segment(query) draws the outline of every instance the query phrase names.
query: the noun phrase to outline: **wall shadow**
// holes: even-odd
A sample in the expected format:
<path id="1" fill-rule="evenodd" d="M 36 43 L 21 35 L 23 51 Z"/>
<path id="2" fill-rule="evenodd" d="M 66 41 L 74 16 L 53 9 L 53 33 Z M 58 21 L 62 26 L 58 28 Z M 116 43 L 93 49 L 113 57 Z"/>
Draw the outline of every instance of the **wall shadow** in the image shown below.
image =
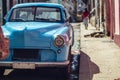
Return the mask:
<path id="1" fill-rule="evenodd" d="M 96 74 L 100 72 L 100 71 L 99 67 L 93 62 L 92 62 L 90 58 L 87 54 L 82 51 L 80 51 L 80 72 L 79 70 L 80 74 L 79 75 L 80 79 L 78 80 L 92 80 L 95 73 Z"/>

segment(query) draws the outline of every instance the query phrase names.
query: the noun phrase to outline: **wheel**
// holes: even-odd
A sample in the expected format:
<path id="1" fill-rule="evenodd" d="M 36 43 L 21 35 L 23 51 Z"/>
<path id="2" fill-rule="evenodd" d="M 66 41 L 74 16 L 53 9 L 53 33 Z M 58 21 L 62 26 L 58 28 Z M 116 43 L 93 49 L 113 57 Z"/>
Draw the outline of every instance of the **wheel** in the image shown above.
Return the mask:
<path id="1" fill-rule="evenodd" d="M 5 69 L 4 68 L 0 68 L 0 78 L 4 75 Z"/>

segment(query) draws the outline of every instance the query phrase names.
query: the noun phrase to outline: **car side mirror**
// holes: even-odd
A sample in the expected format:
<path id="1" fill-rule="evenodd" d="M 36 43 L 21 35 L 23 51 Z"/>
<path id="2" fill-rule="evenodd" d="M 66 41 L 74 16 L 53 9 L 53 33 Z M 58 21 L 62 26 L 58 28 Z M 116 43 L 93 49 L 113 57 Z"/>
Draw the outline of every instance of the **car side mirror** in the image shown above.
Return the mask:
<path id="1" fill-rule="evenodd" d="M 68 18 L 68 20 L 70 23 L 74 23 L 75 22 L 71 16 Z"/>
<path id="2" fill-rule="evenodd" d="M 69 22 L 69 19 L 65 19 L 65 22 Z"/>
<path id="3" fill-rule="evenodd" d="M 67 18 L 66 17 L 65 22 L 72 22 L 71 17 Z"/>

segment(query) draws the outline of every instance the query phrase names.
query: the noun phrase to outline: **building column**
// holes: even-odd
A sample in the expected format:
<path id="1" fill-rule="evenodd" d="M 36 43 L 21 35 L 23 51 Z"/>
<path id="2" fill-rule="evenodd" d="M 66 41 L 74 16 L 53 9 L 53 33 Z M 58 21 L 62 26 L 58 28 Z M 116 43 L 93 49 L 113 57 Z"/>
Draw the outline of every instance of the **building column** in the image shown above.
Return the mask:
<path id="1" fill-rule="evenodd" d="M 4 18 L 7 13 L 7 0 L 2 0 L 2 14 L 3 18 Z M 2 21 L 4 22 L 1 24 L 5 24 L 5 20 L 4 19 Z"/>
<path id="2" fill-rule="evenodd" d="M 18 0 L 18 3 L 23 3 L 23 0 Z"/>
<path id="3" fill-rule="evenodd" d="M 110 36 L 110 5 L 109 0 L 106 0 L 106 24 L 107 28 L 106 26 L 107 30 L 107 35 Z"/>
<path id="4" fill-rule="evenodd" d="M 93 9 L 93 0 L 91 0 L 91 12 Z M 94 14 L 90 15 L 93 16 L 93 15 Z"/>
<path id="5" fill-rule="evenodd" d="M 95 0 L 95 26 L 97 30 L 97 26 L 98 14 L 98 0 Z"/>
<path id="6" fill-rule="evenodd" d="M 9 10 L 13 5 L 13 0 L 9 0 Z"/>

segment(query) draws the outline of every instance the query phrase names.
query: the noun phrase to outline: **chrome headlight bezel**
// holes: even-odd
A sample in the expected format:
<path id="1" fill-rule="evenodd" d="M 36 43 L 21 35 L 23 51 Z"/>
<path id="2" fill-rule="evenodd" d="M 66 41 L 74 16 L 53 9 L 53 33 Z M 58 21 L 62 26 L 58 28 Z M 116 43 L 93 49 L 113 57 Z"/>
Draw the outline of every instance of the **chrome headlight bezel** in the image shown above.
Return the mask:
<path id="1" fill-rule="evenodd" d="M 60 48 L 61 47 L 65 44 L 65 41 L 63 36 L 61 35 L 57 35 L 57 36 L 54 41 L 54 44 L 55 46 Z"/>

